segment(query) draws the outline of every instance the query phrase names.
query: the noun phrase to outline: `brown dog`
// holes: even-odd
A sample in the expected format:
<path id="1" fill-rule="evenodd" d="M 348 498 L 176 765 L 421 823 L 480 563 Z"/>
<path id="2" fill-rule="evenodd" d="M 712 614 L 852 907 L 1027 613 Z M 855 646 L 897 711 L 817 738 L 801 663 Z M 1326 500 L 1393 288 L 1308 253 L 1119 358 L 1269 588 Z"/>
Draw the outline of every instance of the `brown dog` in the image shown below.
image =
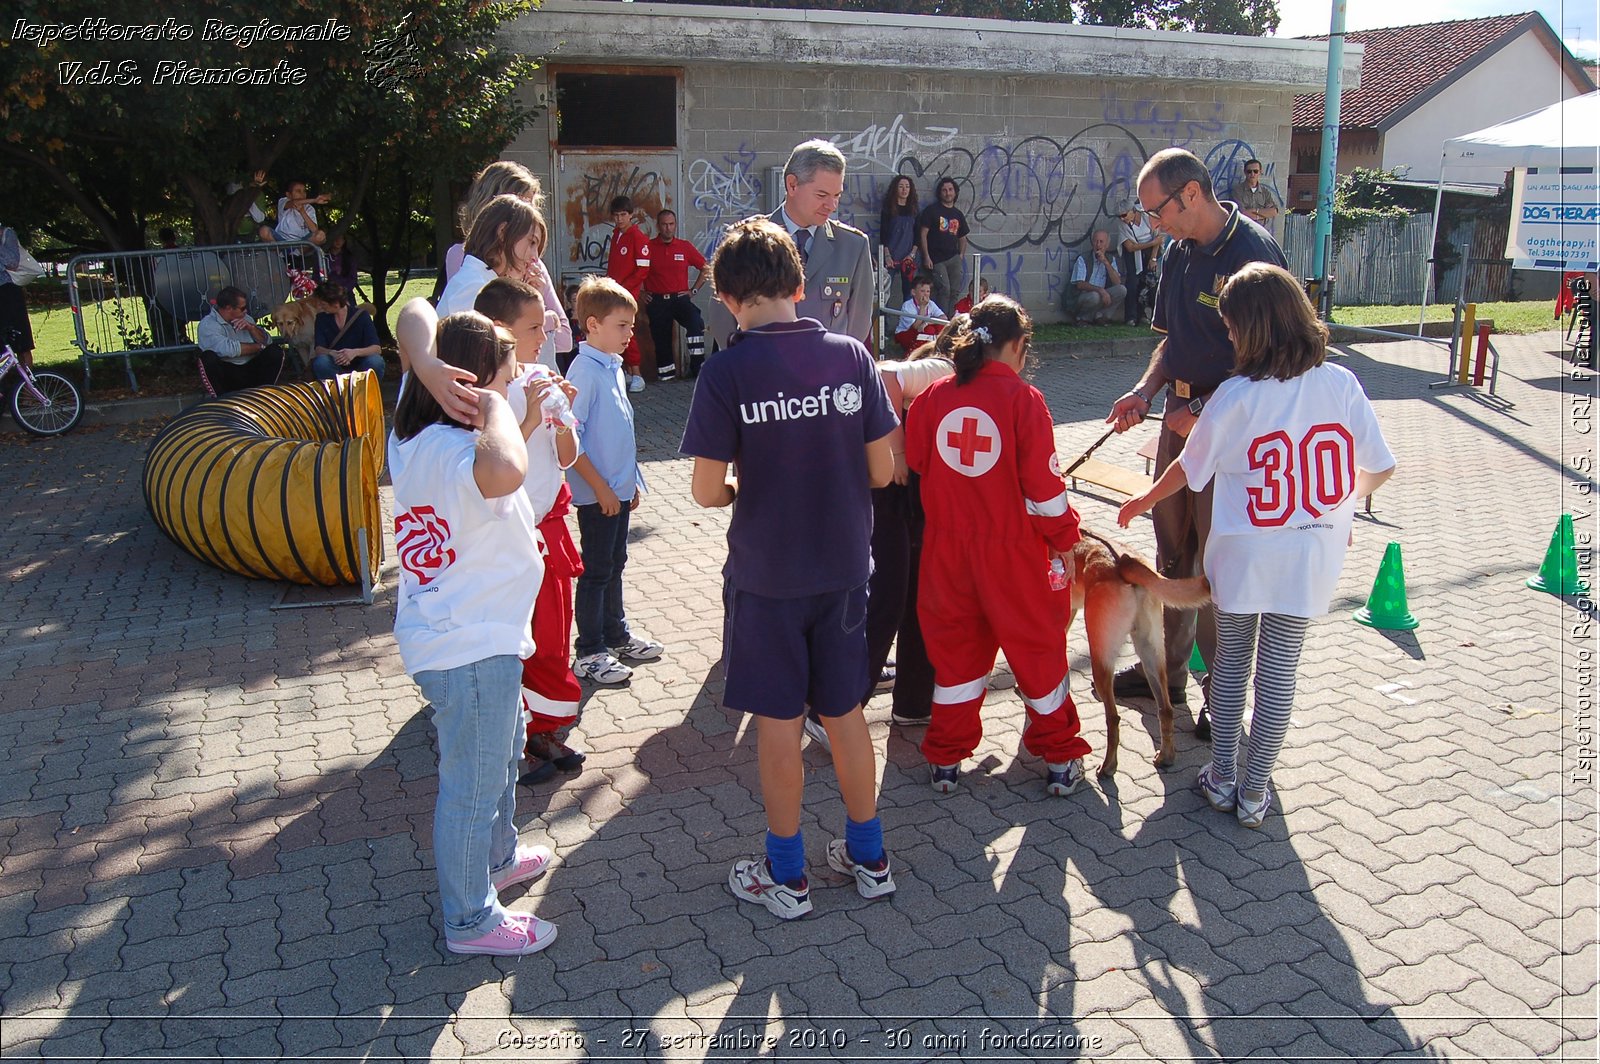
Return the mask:
<path id="1" fill-rule="evenodd" d="M 309 365 L 314 353 L 315 327 L 317 314 L 323 311 L 323 307 L 313 299 L 308 298 L 280 304 L 273 309 L 270 317 L 274 329 L 294 346 L 301 359 L 302 365 Z M 374 304 L 362 303 L 353 312 L 364 311 L 375 319 L 376 311 Z"/>
<path id="2" fill-rule="evenodd" d="M 315 322 L 319 307 L 310 300 L 299 300 L 278 305 L 271 311 L 271 318 L 274 329 L 294 346 L 303 365 L 310 363 L 314 342 Z"/>
<path id="3" fill-rule="evenodd" d="M 1163 629 L 1164 606 L 1183 609 L 1200 607 L 1210 600 L 1209 585 L 1203 576 L 1171 580 L 1160 575 L 1143 559 L 1124 548 L 1115 553 L 1103 541 L 1085 536 L 1064 559 L 1072 584 L 1068 629 L 1080 610 L 1084 613 L 1095 692 L 1105 708 L 1107 731 L 1105 759 L 1097 774 L 1103 778 L 1116 772 L 1121 724 L 1112 688 L 1117 655 L 1130 636 L 1157 701 L 1161 740 L 1155 763 L 1158 768 L 1172 765 L 1175 759 L 1174 710 L 1168 690 Z"/>

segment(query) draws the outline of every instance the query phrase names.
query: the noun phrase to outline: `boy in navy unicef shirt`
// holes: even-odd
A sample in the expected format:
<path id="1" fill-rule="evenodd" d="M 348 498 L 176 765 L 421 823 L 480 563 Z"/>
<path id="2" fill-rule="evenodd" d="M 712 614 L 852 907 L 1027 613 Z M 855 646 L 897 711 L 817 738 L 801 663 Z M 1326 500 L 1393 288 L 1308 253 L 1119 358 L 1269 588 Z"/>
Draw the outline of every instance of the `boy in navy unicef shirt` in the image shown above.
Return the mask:
<path id="1" fill-rule="evenodd" d="M 804 769 L 801 757 L 802 722 L 809 704 L 824 722 L 847 815 L 845 836 L 826 848 L 830 868 L 853 877 L 863 898 L 885 896 L 895 889 L 877 815 L 875 754 L 859 701 L 869 683 L 865 624 L 872 518 L 871 488 L 888 484 L 894 467 L 888 436 L 898 424 L 870 354 L 857 340 L 827 333 L 816 320 L 795 318 L 804 283 L 798 251 L 782 228 L 761 217 L 731 226 L 711 262 L 717 296 L 736 318 L 741 331 L 727 351 L 709 360 L 700 374 L 681 450 L 695 459 L 691 492 L 698 505 L 717 508 L 738 501 L 730 524 L 725 579 L 724 704 L 755 716 L 762 791 L 768 822 L 765 857 L 736 862 L 729 875 L 730 890 L 741 899 L 758 902 L 784 920 L 811 912 L 800 821 Z"/>

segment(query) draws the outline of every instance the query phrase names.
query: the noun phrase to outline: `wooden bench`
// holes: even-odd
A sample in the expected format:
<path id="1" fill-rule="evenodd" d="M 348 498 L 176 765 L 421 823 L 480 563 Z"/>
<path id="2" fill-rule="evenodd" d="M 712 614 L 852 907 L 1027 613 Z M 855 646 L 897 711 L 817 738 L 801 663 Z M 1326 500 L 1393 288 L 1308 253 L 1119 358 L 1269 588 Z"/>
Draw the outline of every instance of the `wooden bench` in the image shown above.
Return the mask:
<path id="1" fill-rule="evenodd" d="M 1078 483 L 1080 479 L 1092 484 L 1123 495 L 1132 496 L 1142 494 L 1150 489 L 1152 482 L 1151 476 L 1091 458 L 1084 461 L 1068 475 L 1074 491 L 1078 490 Z"/>
<path id="2" fill-rule="evenodd" d="M 1145 460 L 1145 472 L 1147 476 L 1152 474 L 1153 464 L 1157 454 L 1159 435 L 1152 437 L 1135 453 Z"/>

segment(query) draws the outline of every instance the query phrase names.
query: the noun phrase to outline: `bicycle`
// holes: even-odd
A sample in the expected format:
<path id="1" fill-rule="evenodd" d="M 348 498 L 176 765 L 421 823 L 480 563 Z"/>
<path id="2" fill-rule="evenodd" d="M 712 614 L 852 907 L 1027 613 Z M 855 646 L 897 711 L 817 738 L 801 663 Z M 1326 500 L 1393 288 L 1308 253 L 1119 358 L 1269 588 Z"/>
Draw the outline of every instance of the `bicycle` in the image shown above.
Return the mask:
<path id="1" fill-rule="evenodd" d="M 61 435 L 76 427 L 85 412 L 79 390 L 66 378 L 51 372 L 34 372 L 20 360 L 10 344 L 21 334 L 12 329 L 0 353 L 0 383 L 15 369 L 22 378 L 9 396 L 8 405 L 17 423 L 30 434 L 47 437 Z"/>

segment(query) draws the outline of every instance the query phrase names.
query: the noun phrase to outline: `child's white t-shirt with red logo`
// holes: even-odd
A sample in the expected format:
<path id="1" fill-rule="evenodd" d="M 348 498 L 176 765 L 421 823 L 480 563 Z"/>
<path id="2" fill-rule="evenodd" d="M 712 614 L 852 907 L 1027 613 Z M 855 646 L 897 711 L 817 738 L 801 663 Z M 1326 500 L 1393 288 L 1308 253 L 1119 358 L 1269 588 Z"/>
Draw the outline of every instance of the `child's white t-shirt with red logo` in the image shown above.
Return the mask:
<path id="1" fill-rule="evenodd" d="M 387 455 L 394 488 L 395 541 L 399 572 L 395 636 L 407 673 L 449 669 L 503 654 L 528 658 L 534 651 L 530 623 L 544 569 L 533 507 L 523 490 L 494 500 L 482 497 L 473 474 L 478 433 L 439 423 L 402 442 L 391 433 Z"/>
<path id="2" fill-rule="evenodd" d="M 1358 379 L 1343 367 L 1325 363 L 1289 381 L 1229 378 L 1212 394 L 1178 457 L 1191 489 L 1201 490 L 1216 477 L 1204 564 L 1216 607 L 1230 613 L 1272 612 L 1304 617 L 1326 614 L 1338 581 L 1352 529 L 1356 470 L 1383 472 L 1396 464 Z"/>

